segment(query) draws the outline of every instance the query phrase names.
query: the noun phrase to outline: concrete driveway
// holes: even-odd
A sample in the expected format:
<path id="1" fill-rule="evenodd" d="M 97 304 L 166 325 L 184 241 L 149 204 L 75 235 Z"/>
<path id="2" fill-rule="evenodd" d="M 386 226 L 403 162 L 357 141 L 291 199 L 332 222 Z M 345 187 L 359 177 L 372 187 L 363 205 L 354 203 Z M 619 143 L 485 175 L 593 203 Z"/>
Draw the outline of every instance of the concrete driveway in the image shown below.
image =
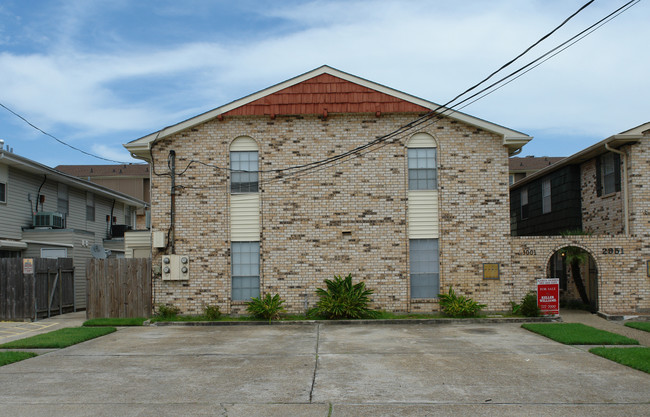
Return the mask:
<path id="1" fill-rule="evenodd" d="M 525 415 L 574 416 L 650 415 L 650 376 L 588 353 L 583 349 L 562 345 L 522 329 L 516 324 L 368 325 L 298 325 L 207 327 L 161 327 L 127 328 L 95 340 L 0 368 L 0 408 L 2 415 L 23 416 L 61 415 L 72 416 L 180 416 L 203 415 L 234 416 L 394 416 L 471 415 L 520 416 Z"/>

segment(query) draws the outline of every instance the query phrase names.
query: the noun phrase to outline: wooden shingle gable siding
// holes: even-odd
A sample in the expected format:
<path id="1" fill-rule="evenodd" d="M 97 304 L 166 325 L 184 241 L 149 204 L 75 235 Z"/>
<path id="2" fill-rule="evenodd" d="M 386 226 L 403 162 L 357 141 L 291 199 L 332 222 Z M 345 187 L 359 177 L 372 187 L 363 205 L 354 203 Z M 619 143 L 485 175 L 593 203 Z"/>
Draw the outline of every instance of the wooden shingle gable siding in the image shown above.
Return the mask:
<path id="1" fill-rule="evenodd" d="M 351 82 L 328 74 L 322 74 L 315 77 L 268 95 L 225 113 L 224 116 L 281 115 L 316 114 L 331 113 L 371 113 L 428 112 L 429 109 L 401 99 Z"/>

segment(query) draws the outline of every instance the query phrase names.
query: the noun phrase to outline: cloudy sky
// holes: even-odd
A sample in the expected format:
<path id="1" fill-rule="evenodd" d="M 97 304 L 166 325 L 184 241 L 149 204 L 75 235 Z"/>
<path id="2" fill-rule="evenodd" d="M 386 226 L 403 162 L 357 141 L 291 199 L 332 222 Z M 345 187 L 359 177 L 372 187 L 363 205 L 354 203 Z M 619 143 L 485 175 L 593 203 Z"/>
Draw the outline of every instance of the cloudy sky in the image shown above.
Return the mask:
<path id="1" fill-rule="evenodd" d="M 588 0 L 430 0 L 311 0 L 182 0 L 3 0 L 0 4 L 0 102 L 38 127 L 71 145 L 112 160 L 133 161 L 122 144 L 326 64 L 332 67 L 437 103 L 446 102 L 510 60 L 581 7 Z M 520 155 L 566 156 L 607 137 L 650 120 L 649 1 L 642 1 L 578 43 L 513 82 L 461 111 L 536 137 Z M 109 163 L 71 150 L 39 132 L 0 107 L 0 136 L 16 153 L 48 165 Z M 531 61 L 625 4 L 628 0 L 597 0 L 541 46 L 533 50 L 520 65 Z"/>

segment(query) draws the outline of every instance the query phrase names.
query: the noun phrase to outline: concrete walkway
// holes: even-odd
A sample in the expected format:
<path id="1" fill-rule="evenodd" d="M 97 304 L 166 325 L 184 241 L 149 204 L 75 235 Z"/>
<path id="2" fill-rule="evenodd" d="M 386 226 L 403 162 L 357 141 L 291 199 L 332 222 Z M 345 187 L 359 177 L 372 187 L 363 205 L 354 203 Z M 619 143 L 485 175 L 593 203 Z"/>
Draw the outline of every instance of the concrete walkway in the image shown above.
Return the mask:
<path id="1" fill-rule="evenodd" d="M 560 314 L 563 322 L 572 323 L 582 323 L 586 325 L 622 335 L 639 341 L 640 345 L 650 347 L 650 332 L 646 332 L 641 330 L 635 329 L 625 326 L 625 322 L 629 322 L 631 320 L 608 320 L 586 311 L 576 310 L 561 310 Z"/>
<path id="2" fill-rule="evenodd" d="M 10 322 L 6 321 L 0 322 L 0 344 L 56 330 L 67 327 L 76 327 L 81 326 L 86 319 L 86 311 L 78 311 L 80 312 L 69 313 L 39 320 L 34 322 Z"/>

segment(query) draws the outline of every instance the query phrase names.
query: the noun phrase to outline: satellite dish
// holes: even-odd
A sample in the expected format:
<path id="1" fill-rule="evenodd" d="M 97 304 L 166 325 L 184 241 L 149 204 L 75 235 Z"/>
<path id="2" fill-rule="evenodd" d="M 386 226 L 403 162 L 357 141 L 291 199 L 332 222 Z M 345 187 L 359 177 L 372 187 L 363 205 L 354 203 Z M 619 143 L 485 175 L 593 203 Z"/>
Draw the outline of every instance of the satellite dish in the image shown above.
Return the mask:
<path id="1" fill-rule="evenodd" d="M 93 244 L 90 249 L 91 255 L 96 259 L 105 259 L 107 258 L 107 254 L 105 249 L 104 249 L 102 245 L 98 244 Z"/>

